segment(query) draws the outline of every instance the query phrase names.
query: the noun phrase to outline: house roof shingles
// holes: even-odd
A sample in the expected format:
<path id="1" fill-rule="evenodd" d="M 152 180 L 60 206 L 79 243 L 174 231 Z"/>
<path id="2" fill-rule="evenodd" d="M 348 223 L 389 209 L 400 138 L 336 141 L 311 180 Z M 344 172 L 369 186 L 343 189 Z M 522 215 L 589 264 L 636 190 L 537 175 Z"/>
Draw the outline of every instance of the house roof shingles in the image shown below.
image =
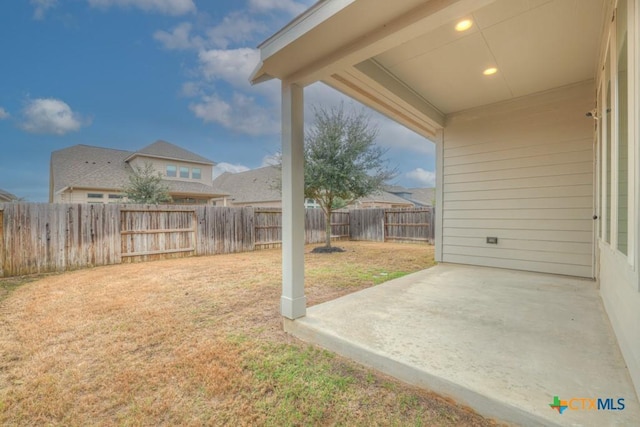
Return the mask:
<path id="1" fill-rule="evenodd" d="M 357 200 L 358 202 L 365 203 L 377 202 L 378 203 L 387 203 L 399 205 L 407 205 L 411 207 L 412 203 L 406 199 L 395 195 L 386 191 L 380 191 L 365 197 L 363 197 Z"/>
<path id="2" fill-rule="evenodd" d="M 54 186 L 53 191 L 58 192 L 67 187 L 118 189 L 128 182 L 128 177 L 132 170 L 125 160 L 133 153 L 129 151 L 82 145 L 78 145 L 52 152 L 51 157 L 51 168 L 53 175 Z"/>
<path id="3" fill-rule="evenodd" d="M 264 167 L 243 172 L 235 173 L 226 172 L 216 178 L 213 182 L 214 186 L 229 193 L 234 203 L 259 203 L 281 201 L 281 193 L 277 188 L 280 172 L 278 169 L 272 166 Z"/>
<path id="4" fill-rule="evenodd" d="M 435 197 L 435 188 L 431 187 L 417 188 L 407 188 L 400 186 L 394 185 L 392 186 L 387 186 L 386 191 L 411 202 L 415 205 L 419 207 L 433 206 Z"/>

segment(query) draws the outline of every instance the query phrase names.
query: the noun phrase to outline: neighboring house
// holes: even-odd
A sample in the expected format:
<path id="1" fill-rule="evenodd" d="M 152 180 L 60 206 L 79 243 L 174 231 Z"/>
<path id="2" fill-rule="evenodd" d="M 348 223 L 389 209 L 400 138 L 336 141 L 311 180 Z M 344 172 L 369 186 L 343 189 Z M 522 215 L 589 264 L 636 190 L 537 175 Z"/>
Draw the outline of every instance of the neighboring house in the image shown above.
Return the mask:
<path id="1" fill-rule="evenodd" d="M 318 2 L 259 46 L 261 60 L 251 78 L 253 83 L 281 79 L 282 119 L 283 185 L 283 244 L 283 278 L 282 315 L 292 320 L 305 315 L 301 226 L 303 196 L 297 183 L 303 178 L 304 88 L 320 80 L 436 143 L 436 216 L 435 239 L 436 261 L 594 278 L 636 389 L 640 393 L 640 163 L 640 0 L 520 1 L 507 0 L 485 1 L 450 0 L 442 2 L 410 0 L 382 2 L 327 0 Z"/>
<path id="2" fill-rule="evenodd" d="M 52 152 L 50 168 L 50 191 L 49 202 L 54 203 L 115 203 L 124 202 L 122 188 L 129 183 L 129 177 L 137 167 L 143 167 L 148 163 L 152 164 L 155 170 L 162 175 L 163 183 L 167 186 L 174 204 L 212 204 L 214 199 L 225 196 L 224 192 L 214 188 L 212 180 L 212 169 L 215 163 L 210 160 L 170 143 L 163 141 L 157 141 L 136 152 L 83 145 L 77 145 Z"/>
<path id="3" fill-rule="evenodd" d="M 281 207 L 281 194 L 279 188 L 280 170 L 272 166 L 267 166 L 247 171 L 235 173 L 225 172 L 219 176 L 213 181 L 213 185 L 228 194 L 229 196 L 217 201 L 217 205 L 221 205 L 239 207 Z"/>
<path id="4" fill-rule="evenodd" d="M 350 208 L 362 209 L 367 208 L 409 208 L 414 207 L 414 204 L 406 199 L 397 196 L 387 191 L 380 191 L 357 200 L 348 206 Z"/>
<path id="5" fill-rule="evenodd" d="M 281 192 L 279 187 L 280 183 L 280 170 L 272 165 L 247 171 L 235 173 L 226 172 L 217 177 L 213 182 L 214 186 L 230 195 L 217 201 L 218 205 L 241 207 L 282 207 Z M 348 207 L 350 208 L 409 208 L 415 206 L 414 203 L 385 191 L 381 191 L 373 195 L 359 199 Z M 304 199 L 304 208 L 320 208 L 319 204 L 311 199 Z"/>
<path id="6" fill-rule="evenodd" d="M 407 188 L 400 186 L 390 186 L 385 189 L 388 192 L 411 202 L 414 207 L 432 207 L 435 203 L 435 188 Z"/>
<path id="7" fill-rule="evenodd" d="M 19 200 L 18 199 L 18 197 L 4 190 L 0 189 L 0 203 L 7 203 L 15 201 Z"/>

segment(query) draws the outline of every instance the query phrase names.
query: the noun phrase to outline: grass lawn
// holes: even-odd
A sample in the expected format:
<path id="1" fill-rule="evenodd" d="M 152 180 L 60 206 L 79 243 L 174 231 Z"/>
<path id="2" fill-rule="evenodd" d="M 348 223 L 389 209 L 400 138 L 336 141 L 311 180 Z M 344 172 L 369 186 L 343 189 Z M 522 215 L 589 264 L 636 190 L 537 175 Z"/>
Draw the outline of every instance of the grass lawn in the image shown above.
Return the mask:
<path id="1" fill-rule="evenodd" d="M 281 253 L 277 250 L 101 267 L 39 278 L 0 280 L 0 359 L 0 425 L 278 425 L 452 425 L 485 426 L 493 423 L 464 408 L 420 389 L 414 388 L 333 354 L 301 342 L 283 332 L 279 312 Z M 305 255 L 308 304 L 316 304 L 433 265 L 433 248 L 425 245 L 340 242 L 346 253 Z"/>

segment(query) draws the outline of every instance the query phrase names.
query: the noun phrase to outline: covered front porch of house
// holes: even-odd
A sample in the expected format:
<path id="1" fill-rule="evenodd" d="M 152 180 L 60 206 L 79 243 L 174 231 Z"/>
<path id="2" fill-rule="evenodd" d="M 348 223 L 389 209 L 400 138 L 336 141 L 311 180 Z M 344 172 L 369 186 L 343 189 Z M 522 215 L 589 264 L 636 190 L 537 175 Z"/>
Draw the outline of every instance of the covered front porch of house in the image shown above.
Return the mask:
<path id="1" fill-rule="evenodd" d="M 487 417 L 522 425 L 583 425 L 587 426 L 634 425 L 640 418 L 640 405 L 594 281 L 565 276 L 453 264 L 440 265 L 328 302 L 307 308 L 306 316 L 294 321 L 285 319 L 285 329 L 296 336 L 410 383 L 427 388 L 469 406 Z M 594 410 L 587 399 L 612 399 L 610 409 Z M 554 396 L 567 402 L 568 407 L 562 414 L 550 407 Z"/>

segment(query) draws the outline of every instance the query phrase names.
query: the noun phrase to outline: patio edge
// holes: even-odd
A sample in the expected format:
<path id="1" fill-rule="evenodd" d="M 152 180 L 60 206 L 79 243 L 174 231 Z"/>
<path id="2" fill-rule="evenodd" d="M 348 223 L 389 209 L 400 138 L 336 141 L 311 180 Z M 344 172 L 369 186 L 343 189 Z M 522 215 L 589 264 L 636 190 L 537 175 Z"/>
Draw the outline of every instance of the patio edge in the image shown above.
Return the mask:
<path id="1" fill-rule="evenodd" d="M 540 426 L 554 426 L 561 427 L 562 424 L 554 423 L 547 419 L 492 398 L 460 385 L 405 363 L 395 361 L 383 354 L 365 346 L 356 345 L 336 335 L 315 327 L 309 323 L 308 317 L 295 320 L 283 318 L 285 331 L 306 342 L 317 345 L 366 366 L 396 378 L 404 382 L 453 399 L 458 403 L 469 407 L 483 416 L 498 421 L 517 425 Z"/>

